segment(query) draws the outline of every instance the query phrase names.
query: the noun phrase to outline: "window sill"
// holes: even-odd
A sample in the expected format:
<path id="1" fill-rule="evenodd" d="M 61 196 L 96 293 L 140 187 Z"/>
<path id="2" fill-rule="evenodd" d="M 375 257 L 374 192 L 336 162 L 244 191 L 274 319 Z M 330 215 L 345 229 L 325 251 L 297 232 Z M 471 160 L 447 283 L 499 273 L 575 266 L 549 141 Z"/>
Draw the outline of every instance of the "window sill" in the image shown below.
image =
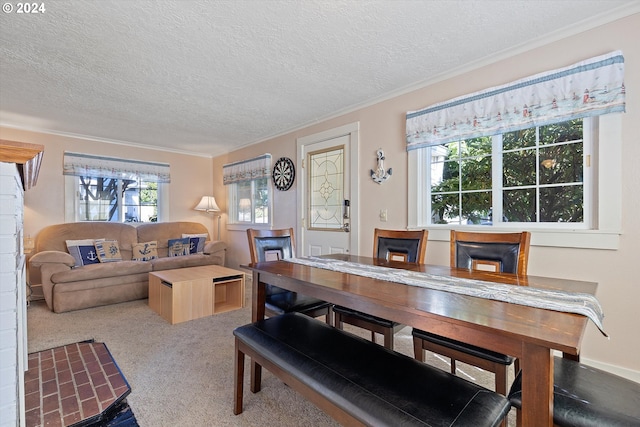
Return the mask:
<path id="1" fill-rule="evenodd" d="M 621 233 L 609 231 L 589 230 L 539 230 L 531 229 L 531 246 L 573 248 L 615 250 L 619 249 L 619 239 Z M 440 241 L 449 241 L 451 227 L 428 228 L 429 232 L 429 240 Z M 467 227 L 463 229 L 471 231 L 513 232 L 513 229 L 505 228 Z"/>
<path id="2" fill-rule="evenodd" d="M 248 229 L 270 229 L 273 227 L 269 224 L 255 223 L 236 223 L 232 224 L 227 224 L 225 228 L 229 231 L 245 231 Z"/>

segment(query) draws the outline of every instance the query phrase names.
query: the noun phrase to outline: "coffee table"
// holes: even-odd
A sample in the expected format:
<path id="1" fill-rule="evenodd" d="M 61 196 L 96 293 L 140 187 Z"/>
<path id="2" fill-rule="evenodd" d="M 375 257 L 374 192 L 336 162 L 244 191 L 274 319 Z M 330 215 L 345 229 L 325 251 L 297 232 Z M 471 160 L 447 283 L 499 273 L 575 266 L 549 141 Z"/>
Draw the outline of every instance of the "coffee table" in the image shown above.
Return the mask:
<path id="1" fill-rule="evenodd" d="M 208 265 L 153 272 L 149 273 L 149 307 L 172 324 L 179 323 L 244 307 L 245 295 L 245 277 L 243 272 L 216 265 Z"/>

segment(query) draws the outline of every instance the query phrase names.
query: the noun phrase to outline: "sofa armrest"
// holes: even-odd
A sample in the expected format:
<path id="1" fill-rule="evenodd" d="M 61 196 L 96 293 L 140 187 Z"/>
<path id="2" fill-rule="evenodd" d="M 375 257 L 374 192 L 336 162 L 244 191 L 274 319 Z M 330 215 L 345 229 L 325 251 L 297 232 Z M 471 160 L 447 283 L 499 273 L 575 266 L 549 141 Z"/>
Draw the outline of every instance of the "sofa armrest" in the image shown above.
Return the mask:
<path id="1" fill-rule="evenodd" d="M 222 241 L 217 240 L 215 241 L 210 241 L 206 242 L 203 252 L 206 254 L 213 254 L 219 251 L 225 251 L 227 247 L 226 243 Z"/>
<path id="2" fill-rule="evenodd" d="M 207 255 L 211 257 L 216 258 L 215 264 L 223 266 L 225 265 L 226 251 L 227 246 L 225 242 L 221 241 L 210 241 L 206 243 L 203 251 L 205 255 Z"/>
<path id="3" fill-rule="evenodd" d="M 63 264 L 71 268 L 75 265 L 75 259 L 69 254 L 64 252 L 58 251 L 43 251 L 37 253 L 30 258 L 29 261 L 30 264 L 35 267 L 41 267 L 43 264 L 48 263 Z"/>
<path id="4" fill-rule="evenodd" d="M 31 257 L 29 261 L 30 267 L 39 270 L 43 294 L 46 302 L 50 310 L 53 310 L 53 301 L 52 297 L 54 284 L 51 280 L 52 275 L 59 272 L 71 270 L 75 264 L 75 259 L 70 254 L 59 251 L 42 251 Z"/>

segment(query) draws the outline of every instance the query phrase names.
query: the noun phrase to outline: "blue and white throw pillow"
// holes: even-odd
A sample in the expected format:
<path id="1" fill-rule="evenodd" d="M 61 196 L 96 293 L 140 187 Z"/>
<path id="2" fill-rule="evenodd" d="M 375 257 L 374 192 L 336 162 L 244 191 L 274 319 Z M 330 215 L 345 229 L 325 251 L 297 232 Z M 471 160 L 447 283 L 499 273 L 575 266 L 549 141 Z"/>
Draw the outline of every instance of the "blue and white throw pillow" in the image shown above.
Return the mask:
<path id="1" fill-rule="evenodd" d="M 86 265 L 95 264 L 100 262 L 98 256 L 95 246 L 96 239 L 84 239 L 82 240 L 66 240 L 66 243 L 68 251 L 75 259 L 75 263 L 74 268 Z M 105 239 L 97 239 L 99 241 Z"/>
<path id="2" fill-rule="evenodd" d="M 172 239 L 168 240 L 168 256 L 171 257 L 189 255 L 190 238 L 181 238 L 179 239 Z"/>
<path id="3" fill-rule="evenodd" d="M 189 238 L 190 240 L 189 254 L 202 254 L 204 249 L 206 239 L 208 236 L 208 234 L 204 233 L 202 234 L 182 234 L 182 238 Z"/>

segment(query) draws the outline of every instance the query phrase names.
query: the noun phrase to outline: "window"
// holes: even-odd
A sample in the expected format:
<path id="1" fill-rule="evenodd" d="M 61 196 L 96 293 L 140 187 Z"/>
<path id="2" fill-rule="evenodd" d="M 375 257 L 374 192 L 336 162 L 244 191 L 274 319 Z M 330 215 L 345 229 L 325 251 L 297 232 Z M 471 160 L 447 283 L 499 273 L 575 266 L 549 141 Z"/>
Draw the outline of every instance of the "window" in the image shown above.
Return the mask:
<path id="1" fill-rule="evenodd" d="M 255 158 L 229 164 L 223 165 L 224 182 L 228 189 L 229 211 L 229 224 L 242 225 L 271 225 L 271 210 L 272 186 L 270 182 L 271 166 L 271 154 L 266 154 Z"/>
<path id="2" fill-rule="evenodd" d="M 245 224 L 270 224 L 270 211 L 269 206 L 270 192 L 268 178 L 260 178 L 254 180 L 231 184 L 229 186 L 229 198 L 232 202 L 230 212 L 230 223 Z"/>
<path id="3" fill-rule="evenodd" d="M 166 185 L 170 180 L 168 164 L 123 159 L 64 152 L 64 175 L 66 175 L 65 196 L 65 218 L 66 222 L 81 221 L 142 222 L 156 222 L 166 216 L 167 206 L 161 202 L 168 199 L 167 195 L 168 189 Z"/>
<path id="4" fill-rule="evenodd" d="M 77 177 L 78 186 L 77 191 L 78 221 L 103 221 L 126 222 L 156 222 L 158 218 L 158 183 L 142 181 L 141 179 L 122 179 L 87 177 Z"/>
<path id="5" fill-rule="evenodd" d="M 584 188 L 590 188 L 591 178 L 590 156 L 591 132 L 583 132 L 583 118 L 515 131 L 498 135 L 473 138 L 422 148 L 424 163 L 421 167 L 428 174 L 426 178 L 430 185 L 425 186 L 428 216 L 421 221 L 426 225 L 439 224 L 500 225 L 504 223 L 557 225 L 575 228 L 590 228 L 591 194 Z M 598 119 L 584 119 L 587 126 Z"/>
<path id="6" fill-rule="evenodd" d="M 621 120 L 619 114 L 625 111 L 624 57 L 619 50 L 560 68 L 449 100 L 407 113 L 406 136 L 408 155 L 408 205 L 409 227 L 432 227 L 429 239 L 446 240 L 445 231 L 453 226 L 531 229 L 533 245 L 609 249 L 617 249 L 621 230 Z"/>

